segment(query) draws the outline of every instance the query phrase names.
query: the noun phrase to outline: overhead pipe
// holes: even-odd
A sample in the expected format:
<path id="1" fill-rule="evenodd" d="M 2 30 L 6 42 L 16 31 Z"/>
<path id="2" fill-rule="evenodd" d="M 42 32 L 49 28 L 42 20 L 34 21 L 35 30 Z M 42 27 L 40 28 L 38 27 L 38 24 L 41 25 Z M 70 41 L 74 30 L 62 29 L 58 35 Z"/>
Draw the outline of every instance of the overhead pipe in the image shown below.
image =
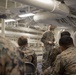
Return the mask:
<path id="1" fill-rule="evenodd" d="M 41 38 L 41 36 L 34 34 L 36 35 L 28 33 L 23 33 L 10 31 L 5 31 L 5 35 L 10 36 L 17 36 L 15 37 L 23 36 L 36 38 Z"/>
<path id="2" fill-rule="evenodd" d="M 10 30 L 15 30 L 28 32 L 31 33 L 29 32 L 36 33 L 42 34 L 42 32 L 35 29 L 28 28 L 22 27 L 11 27 Z M 8 29 L 7 27 L 6 29 Z"/>
<path id="3" fill-rule="evenodd" d="M 35 22 L 40 22 L 43 21 L 41 22 L 48 20 L 60 19 L 66 17 L 64 15 L 54 14 L 47 11 L 46 12 L 42 12 L 35 14 L 33 18 Z"/>
<path id="4" fill-rule="evenodd" d="M 41 38 L 41 34 L 40 36 L 35 34 L 25 33 L 16 32 L 10 31 L 5 31 L 5 36 L 12 36 L 10 37 L 14 36 L 19 37 L 20 36 L 24 36 L 34 38 Z M 0 35 L 3 35 L 1 33 L 1 29 L 0 31 Z"/>
<path id="5" fill-rule="evenodd" d="M 25 4 L 31 5 L 42 9 L 47 10 L 51 12 L 58 13 L 56 14 L 67 15 L 65 16 L 69 15 L 69 11 L 70 12 L 68 7 L 64 4 L 61 3 L 61 2 L 54 0 L 15 0 L 15 1 Z"/>

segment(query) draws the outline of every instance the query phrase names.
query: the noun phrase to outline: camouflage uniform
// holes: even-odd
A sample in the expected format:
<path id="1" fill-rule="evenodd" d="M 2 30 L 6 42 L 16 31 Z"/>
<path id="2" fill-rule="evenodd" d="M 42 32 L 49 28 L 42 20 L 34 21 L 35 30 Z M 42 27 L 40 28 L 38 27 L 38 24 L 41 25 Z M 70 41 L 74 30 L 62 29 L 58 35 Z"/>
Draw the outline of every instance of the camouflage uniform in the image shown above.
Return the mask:
<path id="1" fill-rule="evenodd" d="M 22 59 L 24 55 L 25 56 L 25 58 L 27 61 L 30 61 L 30 59 L 28 59 L 29 55 L 33 56 L 33 60 L 31 62 L 34 63 L 34 64 L 37 65 L 37 61 L 35 60 L 36 57 L 35 57 L 34 51 L 28 51 L 26 50 L 26 52 L 25 51 L 21 52 L 20 56 L 18 54 L 15 54 L 14 49 L 15 49 L 13 44 L 7 39 L 6 38 L 0 36 L 0 75 L 24 75 L 24 72 L 25 72 L 24 62 L 25 60 L 23 60 L 22 61 L 20 59 Z M 19 53 L 19 51 L 17 53 Z M 24 52 L 24 54 L 23 53 Z M 21 56 L 21 55 L 23 55 Z M 14 60 L 15 59 L 15 60 Z M 36 64 L 35 64 L 36 63 Z"/>
<path id="2" fill-rule="evenodd" d="M 54 65 L 52 69 L 52 73 L 51 70 L 49 71 L 51 72 L 50 75 L 76 75 L 76 48 L 74 47 L 69 47 L 68 49 L 64 51 L 60 54 L 58 55 L 55 61 Z M 48 74 L 47 73 L 47 75 L 48 75 Z"/>
<path id="3" fill-rule="evenodd" d="M 49 56 L 51 53 L 51 51 L 53 47 L 53 45 L 49 44 L 48 41 L 54 42 L 54 34 L 50 31 L 48 31 L 44 33 L 41 39 L 41 42 L 45 43 L 44 44 L 45 49 L 44 49 L 43 53 L 44 51 L 43 56 L 42 64 L 43 62 L 42 68 L 45 69 L 50 66 L 51 62 L 50 63 L 51 59 L 50 61 Z"/>
<path id="4" fill-rule="evenodd" d="M 34 51 L 26 47 L 25 48 L 19 47 L 21 48 L 18 48 L 16 53 L 17 53 L 18 60 L 19 59 L 24 59 L 24 62 L 29 62 L 33 63 L 37 68 L 37 57 Z M 32 62 L 29 57 L 30 56 L 34 57 L 33 58 Z"/>
<path id="5" fill-rule="evenodd" d="M 49 55 L 49 59 L 51 59 L 51 66 L 50 66 L 46 69 L 45 69 L 43 73 L 45 74 L 43 75 L 50 75 L 51 70 L 50 72 L 52 66 L 53 66 L 55 60 L 58 54 L 60 54 L 62 52 L 60 48 L 61 47 L 55 47 L 57 48 L 53 48 L 51 51 L 51 54 Z"/>
<path id="6" fill-rule="evenodd" d="M 13 68 L 13 64 L 12 60 L 8 54 L 5 54 L 1 56 L 0 59 L 0 64 L 1 70 L 0 71 L 4 70 L 2 71 L 4 72 L 0 72 L 0 75 L 10 75 L 11 72 Z"/>
<path id="7" fill-rule="evenodd" d="M 55 60 L 57 56 L 58 55 L 62 52 L 60 48 L 61 47 L 58 47 L 54 46 L 50 53 L 49 57 L 51 64 L 50 62 L 50 66 L 53 66 Z"/>
<path id="8" fill-rule="evenodd" d="M 13 48 L 13 44 L 11 44 L 11 42 L 8 39 L 4 38 L 4 37 L 0 36 L 0 75 L 10 75 L 10 74 L 13 68 L 13 66 L 14 65 L 12 60 L 13 60 L 13 57 L 12 54 L 11 54 L 14 48 Z M 10 44 L 11 44 L 11 45 Z"/>
<path id="9" fill-rule="evenodd" d="M 24 74 L 26 70 L 24 66 L 25 66 L 25 62 L 30 62 L 34 64 L 36 68 L 37 66 L 37 58 L 34 51 L 30 50 L 29 49 L 25 47 L 26 48 L 22 47 L 19 47 L 16 52 L 16 61 L 15 59 L 16 66 L 13 70 L 11 74 L 12 75 L 24 75 Z M 31 62 L 31 55 L 33 59 L 32 60 Z"/>

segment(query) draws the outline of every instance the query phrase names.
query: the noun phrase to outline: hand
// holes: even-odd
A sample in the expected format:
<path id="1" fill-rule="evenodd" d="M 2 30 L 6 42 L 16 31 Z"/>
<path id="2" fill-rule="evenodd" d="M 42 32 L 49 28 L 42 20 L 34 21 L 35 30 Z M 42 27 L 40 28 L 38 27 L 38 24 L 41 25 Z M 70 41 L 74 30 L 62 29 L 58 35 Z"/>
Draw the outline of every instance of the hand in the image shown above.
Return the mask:
<path id="1" fill-rule="evenodd" d="M 49 41 L 47 42 L 51 45 L 55 45 L 54 42 Z"/>
<path id="2" fill-rule="evenodd" d="M 52 44 L 52 42 L 50 41 L 47 42 L 50 44 Z"/>

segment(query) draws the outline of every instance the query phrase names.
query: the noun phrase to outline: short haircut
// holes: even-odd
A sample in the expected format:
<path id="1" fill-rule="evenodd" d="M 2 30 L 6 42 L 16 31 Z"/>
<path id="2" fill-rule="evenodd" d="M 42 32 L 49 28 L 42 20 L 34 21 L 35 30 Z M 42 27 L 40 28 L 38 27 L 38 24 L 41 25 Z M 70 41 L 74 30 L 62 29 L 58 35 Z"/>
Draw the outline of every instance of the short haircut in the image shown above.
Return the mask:
<path id="1" fill-rule="evenodd" d="M 19 46 L 23 46 L 28 44 L 27 37 L 22 36 L 18 38 L 18 44 Z"/>
<path id="2" fill-rule="evenodd" d="M 59 43 L 60 46 L 64 46 L 67 47 L 65 46 L 73 45 L 73 39 L 69 36 L 64 36 L 60 38 Z"/>
<path id="3" fill-rule="evenodd" d="M 50 25 L 49 28 L 50 30 L 54 30 L 56 27 L 57 26 Z"/>
<path id="4" fill-rule="evenodd" d="M 71 36 L 71 35 L 68 31 L 64 31 L 61 33 L 61 37 L 66 36 Z"/>

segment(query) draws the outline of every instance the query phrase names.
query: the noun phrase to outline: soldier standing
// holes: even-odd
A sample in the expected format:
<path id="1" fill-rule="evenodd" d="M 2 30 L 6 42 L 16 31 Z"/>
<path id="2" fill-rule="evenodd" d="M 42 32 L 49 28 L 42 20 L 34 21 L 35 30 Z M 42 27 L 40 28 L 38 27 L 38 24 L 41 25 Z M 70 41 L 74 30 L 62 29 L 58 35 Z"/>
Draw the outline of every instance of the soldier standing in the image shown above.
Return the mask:
<path id="1" fill-rule="evenodd" d="M 43 42 L 45 48 L 43 52 L 44 52 L 43 55 L 42 65 L 42 69 L 43 71 L 48 67 L 51 65 L 51 61 L 49 56 L 51 53 L 51 51 L 54 45 L 54 39 L 55 41 L 54 36 L 53 30 L 56 28 L 54 26 L 50 25 L 49 28 L 49 30 L 44 33 L 41 39 L 41 42 Z"/>

